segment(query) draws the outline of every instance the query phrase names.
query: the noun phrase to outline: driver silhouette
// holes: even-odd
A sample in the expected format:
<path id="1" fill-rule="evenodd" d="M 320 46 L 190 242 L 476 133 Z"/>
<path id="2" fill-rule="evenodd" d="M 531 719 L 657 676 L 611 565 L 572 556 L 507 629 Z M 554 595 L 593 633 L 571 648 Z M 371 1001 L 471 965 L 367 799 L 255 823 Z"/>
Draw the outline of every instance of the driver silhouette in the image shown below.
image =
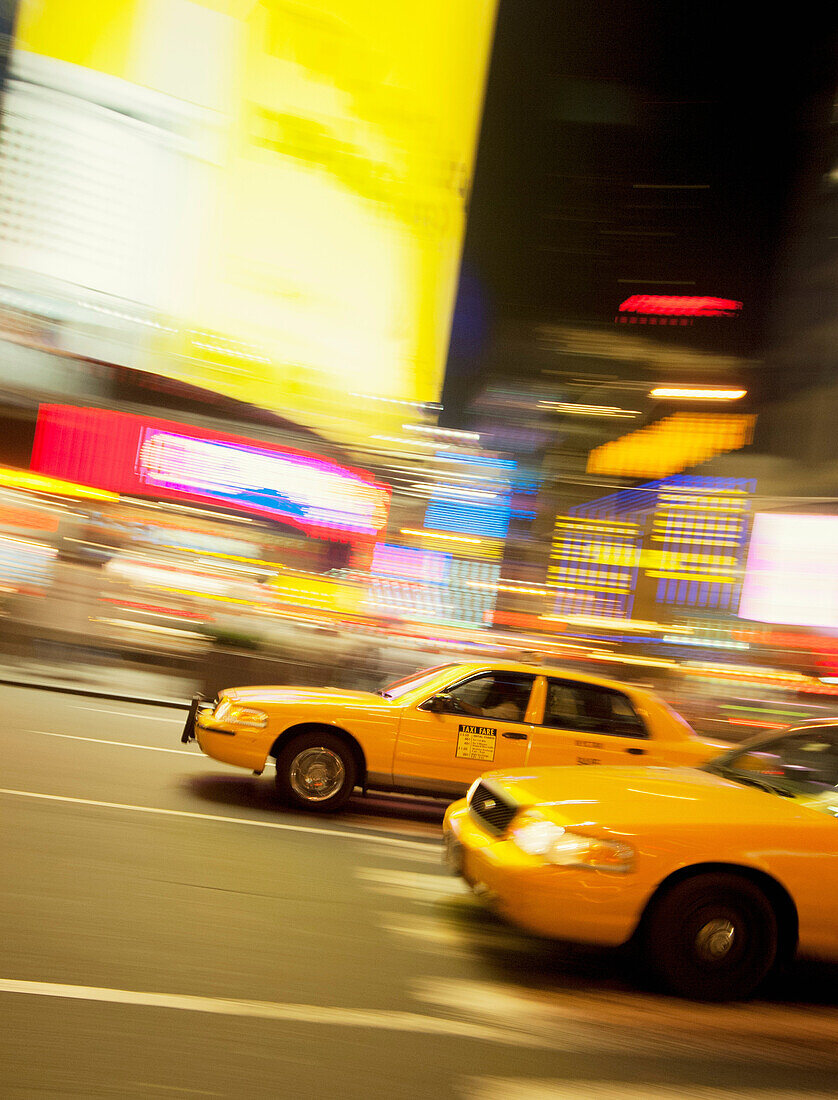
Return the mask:
<path id="1" fill-rule="evenodd" d="M 523 689 L 521 685 L 506 684 L 500 683 L 493 687 L 486 705 L 482 707 L 467 703 L 459 699 L 455 700 L 464 713 L 476 716 L 496 718 L 506 721 L 514 721 L 519 722 L 523 720 L 526 702 L 524 691 L 528 696 L 529 688 Z"/>

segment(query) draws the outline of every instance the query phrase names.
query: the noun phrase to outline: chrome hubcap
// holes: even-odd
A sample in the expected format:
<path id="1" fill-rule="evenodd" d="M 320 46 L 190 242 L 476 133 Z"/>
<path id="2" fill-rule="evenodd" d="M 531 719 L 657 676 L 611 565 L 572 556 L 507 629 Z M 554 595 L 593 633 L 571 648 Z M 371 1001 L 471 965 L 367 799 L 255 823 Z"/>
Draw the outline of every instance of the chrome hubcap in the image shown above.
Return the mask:
<path id="1" fill-rule="evenodd" d="M 331 797 L 341 789 L 345 780 L 345 768 L 339 756 L 327 748 L 321 746 L 308 748 L 299 753 L 292 761 L 289 774 L 291 787 L 299 797 L 308 801 L 323 801 Z"/>
<path id="2" fill-rule="evenodd" d="M 733 945 L 735 937 L 735 927 L 728 919 L 719 918 L 710 921 L 700 928 L 695 939 L 695 945 L 699 955 L 708 960 L 718 960 L 727 955 Z"/>

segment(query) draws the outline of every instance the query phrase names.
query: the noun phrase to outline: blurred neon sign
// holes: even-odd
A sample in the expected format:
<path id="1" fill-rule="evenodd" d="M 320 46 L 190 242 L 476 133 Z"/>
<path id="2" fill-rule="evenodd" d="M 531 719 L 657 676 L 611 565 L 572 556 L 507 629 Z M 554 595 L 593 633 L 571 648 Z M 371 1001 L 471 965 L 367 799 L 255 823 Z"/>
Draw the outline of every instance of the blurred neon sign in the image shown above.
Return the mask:
<path id="1" fill-rule="evenodd" d="M 433 550 L 417 549 L 392 544 L 380 543 L 374 550 L 371 571 L 375 574 L 379 574 L 428 583 L 448 583 L 452 554 Z"/>
<path id="2" fill-rule="evenodd" d="M 159 419 L 104 410 L 55 405 L 40 406 L 32 459 L 33 470 L 124 494 L 216 504 L 282 522 L 315 536 L 347 541 L 378 537 L 386 523 L 391 489 L 364 472 L 309 453 Z"/>
<path id="3" fill-rule="evenodd" d="M 646 427 L 599 446 L 590 452 L 587 467 L 588 473 L 641 477 L 664 477 L 703 463 L 716 455 L 734 451 L 751 442 L 756 418 L 753 414 L 691 413 L 679 412 L 663 418 Z"/>
<path id="4" fill-rule="evenodd" d="M 727 317 L 735 316 L 742 308 L 743 303 L 735 300 L 717 297 L 678 295 L 632 295 L 620 304 L 618 312 L 642 314 L 649 316 Z"/>

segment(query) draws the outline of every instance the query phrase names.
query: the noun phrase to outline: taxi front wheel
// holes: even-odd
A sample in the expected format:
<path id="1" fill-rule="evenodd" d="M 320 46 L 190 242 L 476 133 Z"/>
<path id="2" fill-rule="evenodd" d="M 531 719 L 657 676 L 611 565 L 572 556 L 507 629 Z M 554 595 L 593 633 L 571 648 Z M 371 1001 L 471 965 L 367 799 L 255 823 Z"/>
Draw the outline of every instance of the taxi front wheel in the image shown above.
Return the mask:
<path id="1" fill-rule="evenodd" d="M 357 769 L 352 751 L 340 737 L 324 731 L 299 735 L 283 747 L 276 759 L 276 784 L 280 797 L 285 801 L 297 807 L 320 812 L 335 812 L 350 798 L 356 783 Z"/>
<path id="2" fill-rule="evenodd" d="M 680 882 L 659 898 L 646 918 L 643 939 L 643 953 L 662 984 L 672 992 L 695 999 L 716 1001 L 744 999 L 753 994 L 774 966 L 778 950 L 778 927 L 776 914 L 765 894 L 750 880 L 731 874 L 704 874 Z"/>

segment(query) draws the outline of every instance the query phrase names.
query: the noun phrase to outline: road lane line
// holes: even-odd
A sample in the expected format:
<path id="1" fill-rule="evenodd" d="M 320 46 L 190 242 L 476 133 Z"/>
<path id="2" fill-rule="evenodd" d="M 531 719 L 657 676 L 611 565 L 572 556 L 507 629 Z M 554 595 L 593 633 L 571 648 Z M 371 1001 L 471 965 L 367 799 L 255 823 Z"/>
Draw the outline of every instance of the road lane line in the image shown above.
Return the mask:
<path id="1" fill-rule="evenodd" d="M 436 955 L 443 955 L 447 960 L 453 956 L 464 957 L 474 954 L 473 945 L 457 925 L 451 921 L 442 919 L 431 920 L 420 918 L 406 917 L 402 914 L 385 914 L 378 914 L 378 923 L 385 931 L 398 936 L 410 938 L 415 949 Z"/>
<path id="2" fill-rule="evenodd" d="M 143 715 L 132 712 L 114 711 L 107 708 L 99 707 L 73 706 L 71 703 L 72 709 L 92 712 L 114 716 L 123 716 L 143 720 L 168 721 L 183 724 L 183 720 L 182 716 L 151 715 Z"/>
<path id="3" fill-rule="evenodd" d="M 76 735 L 72 735 L 49 731 L 33 730 L 26 731 L 41 735 L 122 747 L 186 755 L 196 758 L 200 758 L 203 754 L 197 751 L 183 750 L 154 746 L 150 746 Z"/>
<path id="4" fill-rule="evenodd" d="M 448 873 L 436 874 L 360 867 L 356 869 L 356 877 L 363 882 L 370 884 L 370 888 L 377 892 L 415 900 L 436 903 L 444 897 L 470 897 L 470 891 L 464 881 Z"/>
<path id="5" fill-rule="evenodd" d="M 590 1100 L 591 1096 L 603 1100 L 735 1100 L 806 1100 L 827 1100 L 835 1094 L 821 1091 L 811 1091 L 803 1085 L 792 1089 L 777 1089 L 772 1086 L 769 1092 L 759 1086 L 743 1090 L 739 1084 L 723 1087 L 684 1084 L 670 1085 L 643 1084 L 637 1085 L 605 1080 L 570 1081 L 559 1079 L 531 1079 L 494 1077 L 471 1079 L 464 1084 L 462 1094 L 465 1100 Z"/>
<path id="6" fill-rule="evenodd" d="M 544 953 L 543 943 L 534 938 L 530 939 L 509 926 L 496 926 L 491 923 L 470 925 L 451 919 L 449 915 L 431 918 L 396 912 L 378 913 L 378 924 L 391 934 L 410 939 L 429 952 L 450 954 L 454 949 L 461 955 L 475 954 L 482 950 L 503 951 L 508 960 L 516 956 L 529 959 Z M 473 900 L 466 897 L 465 902 Z"/>
<path id="7" fill-rule="evenodd" d="M 192 995 L 158 993 L 0 978 L 0 993 L 4 993 L 120 1004 L 292 1022 L 436 1035 L 452 1038 L 468 1038 L 480 1041 L 518 1047 L 547 1048 L 549 1044 L 537 1037 L 513 1029 L 409 1012 L 351 1008 L 207 997 Z"/>
<path id="8" fill-rule="evenodd" d="M 24 732 L 73 740 L 85 741 L 114 746 L 187 755 L 193 758 L 200 758 L 204 755 L 198 750 L 179 750 L 165 747 L 144 745 L 111 740 L 60 733 L 52 731 L 28 730 Z M 269 758 L 266 762 L 266 769 L 275 766 Z"/>
<path id="9" fill-rule="evenodd" d="M 95 807 L 210 821 L 246 825 L 282 831 L 305 833 L 378 843 L 383 845 L 410 848 L 428 848 L 430 843 L 377 835 L 373 833 L 329 829 L 221 815 L 199 813 L 191 811 L 169 809 L 48 794 L 0 787 L 0 795 L 4 795 Z"/>
<path id="10" fill-rule="evenodd" d="M 416 850 L 402 854 L 397 858 L 411 862 L 433 865 L 437 870 L 443 866 L 442 853 L 437 847 L 428 846 L 427 851 Z M 379 857 L 381 853 L 375 849 L 371 848 L 366 854 L 374 854 Z"/>

